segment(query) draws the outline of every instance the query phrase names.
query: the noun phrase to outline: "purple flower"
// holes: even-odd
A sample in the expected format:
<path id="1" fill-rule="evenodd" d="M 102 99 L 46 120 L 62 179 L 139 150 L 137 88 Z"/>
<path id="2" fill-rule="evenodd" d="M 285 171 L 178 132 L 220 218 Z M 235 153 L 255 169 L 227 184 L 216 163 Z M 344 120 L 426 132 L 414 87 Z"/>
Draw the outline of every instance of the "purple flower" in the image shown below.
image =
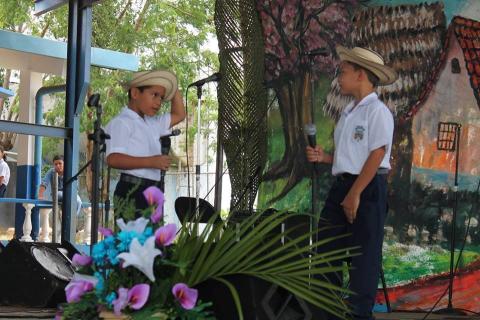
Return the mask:
<path id="1" fill-rule="evenodd" d="M 107 228 L 99 227 L 98 229 L 101 234 L 105 237 L 113 236 L 113 231 L 111 229 Z"/>
<path id="2" fill-rule="evenodd" d="M 74 255 L 72 259 L 72 264 L 76 267 L 81 267 L 90 265 L 92 262 L 92 257 L 84 255 L 78 254 L 74 254 Z"/>
<path id="3" fill-rule="evenodd" d="M 184 309 L 189 310 L 194 308 L 197 301 L 198 295 L 198 290 L 190 288 L 187 285 L 183 283 L 177 283 L 172 289 L 172 293 L 182 306 Z"/>
<path id="4" fill-rule="evenodd" d="M 151 221 L 154 223 L 158 223 L 163 217 L 163 205 L 165 200 L 163 192 L 158 188 L 154 186 L 152 186 L 144 190 L 143 194 L 149 206 L 154 206 L 155 210 L 151 216 Z"/>
<path id="5" fill-rule="evenodd" d="M 128 293 L 128 302 L 130 306 L 131 309 L 138 310 L 142 308 L 146 303 L 148 299 L 150 291 L 150 286 L 147 284 L 137 284 L 130 289 Z"/>
<path id="6" fill-rule="evenodd" d="M 122 288 L 118 288 L 118 298 L 113 301 L 112 303 L 114 307 L 114 312 L 116 315 L 120 315 L 122 310 L 128 306 L 132 309 L 137 310 L 141 309 L 144 306 L 148 299 L 150 291 L 150 286 L 147 284 L 137 284 L 130 289 Z"/>
<path id="7" fill-rule="evenodd" d="M 157 229 L 155 233 L 155 238 L 157 246 L 161 246 L 165 247 L 171 245 L 175 239 L 176 235 L 176 225 L 174 224 L 169 224 L 164 226 Z"/>
<path id="8" fill-rule="evenodd" d="M 114 307 L 114 312 L 116 315 L 120 315 L 122 310 L 128 305 L 128 289 L 122 287 L 118 289 L 118 298 L 113 301 L 112 303 Z"/>
<path id="9" fill-rule="evenodd" d="M 94 287 L 94 283 L 90 282 L 91 281 L 79 280 L 72 280 L 66 287 L 65 289 L 66 293 L 66 299 L 68 303 L 72 303 L 80 301 L 82 296 L 87 292 L 92 291 Z"/>

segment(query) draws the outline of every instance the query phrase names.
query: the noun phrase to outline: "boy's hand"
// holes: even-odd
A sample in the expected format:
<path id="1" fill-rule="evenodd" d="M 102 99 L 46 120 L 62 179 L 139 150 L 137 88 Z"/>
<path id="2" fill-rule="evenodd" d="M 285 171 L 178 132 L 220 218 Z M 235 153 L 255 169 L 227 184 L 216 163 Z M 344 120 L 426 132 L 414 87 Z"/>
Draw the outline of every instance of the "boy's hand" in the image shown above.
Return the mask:
<path id="1" fill-rule="evenodd" d="M 348 222 L 351 224 L 354 222 L 360 202 L 360 194 L 349 192 L 341 204 Z"/>
<path id="2" fill-rule="evenodd" d="M 325 155 L 323 149 L 319 146 L 318 145 L 314 148 L 307 146 L 306 150 L 306 154 L 308 162 L 317 162 L 319 163 L 324 161 Z"/>
<path id="3" fill-rule="evenodd" d="M 153 163 L 152 167 L 158 169 L 162 169 L 160 170 L 166 171 L 168 170 L 171 164 L 171 159 L 169 156 L 163 155 L 152 156 Z"/>

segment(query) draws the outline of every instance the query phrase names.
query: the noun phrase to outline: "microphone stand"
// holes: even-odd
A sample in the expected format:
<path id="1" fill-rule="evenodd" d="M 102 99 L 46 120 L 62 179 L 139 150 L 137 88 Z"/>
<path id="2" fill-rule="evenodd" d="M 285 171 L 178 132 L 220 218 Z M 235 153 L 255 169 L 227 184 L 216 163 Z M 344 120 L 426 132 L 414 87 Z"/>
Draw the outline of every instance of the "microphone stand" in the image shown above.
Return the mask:
<path id="1" fill-rule="evenodd" d="M 160 137 L 161 149 L 161 154 L 164 155 L 168 155 L 170 151 L 171 145 L 171 140 L 170 136 Z M 166 172 L 165 170 L 161 170 L 160 188 L 165 194 L 165 178 Z"/>
<path id="2" fill-rule="evenodd" d="M 106 145 L 105 141 L 111 137 L 101 128 L 102 105 L 99 102 L 99 94 L 95 94 L 89 97 L 87 105 L 96 108 L 96 118 L 94 124 L 94 132 L 88 135 L 88 139 L 94 142 L 93 149 L 92 158 L 81 168 L 77 174 L 63 184 L 66 185 L 75 181 L 82 172 L 90 165 L 92 165 L 92 197 L 91 202 L 92 206 L 91 239 L 91 244 L 90 251 L 92 251 L 93 247 L 98 241 L 98 233 L 99 215 L 98 217 L 100 198 L 99 188 L 100 182 L 100 167 L 101 153 L 106 152 Z"/>
<path id="3" fill-rule="evenodd" d="M 316 216 L 319 215 L 318 200 L 319 183 L 318 178 L 318 174 L 319 172 L 317 163 L 312 163 L 312 177 L 311 175 L 312 182 L 312 187 L 311 191 L 312 203 L 311 207 L 312 213 L 310 219 L 310 233 L 318 226 L 318 222 L 319 218 Z M 310 69 L 310 98 L 311 121 L 314 125 L 314 102 L 315 94 L 314 96 L 315 88 L 315 82 L 313 76 L 314 55 L 309 55 Z M 313 242 L 312 236 L 310 239 L 310 246 Z M 315 240 L 318 240 L 318 233 L 315 238 Z"/>
<path id="4" fill-rule="evenodd" d="M 200 143 L 201 135 L 200 131 L 201 125 L 201 104 L 203 83 L 202 85 L 197 85 L 197 99 L 198 97 L 197 106 L 197 131 L 196 135 L 197 143 L 196 168 L 195 175 L 196 173 L 196 185 L 195 189 L 196 193 L 196 215 L 198 218 L 200 211 L 199 213 L 200 199 L 200 175 L 201 171 L 200 162 L 201 144 Z"/>

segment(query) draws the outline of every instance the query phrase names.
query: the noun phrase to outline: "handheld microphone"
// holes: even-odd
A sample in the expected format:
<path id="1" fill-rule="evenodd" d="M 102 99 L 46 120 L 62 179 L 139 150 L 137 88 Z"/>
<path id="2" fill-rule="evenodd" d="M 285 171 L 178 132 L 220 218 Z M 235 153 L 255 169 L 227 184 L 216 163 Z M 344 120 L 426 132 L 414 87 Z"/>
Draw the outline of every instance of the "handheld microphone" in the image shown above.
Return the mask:
<path id="1" fill-rule="evenodd" d="M 171 136 L 176 136 L 180 135 L 181 131 L 180 129 L 174 129 L 168 134 L 164 135 L 160 137 L 160 141 L 161 140 L 164 138 L 173 137 Z"/>
<path id="2" fill-rule="evenodd" d="M 310 147 L 315 148 L 316 146 L 316 128 L 315 124 L 311 123 L 309 123 L 304 126 L 304 130 L 307 137 L 308 143 Z M 314 171 L 314 173 L 318 173 L 319 169 L 319 164 L 317 163 L 313 163 Z"/>
<path id="3" fill-rule="evenodd" d="M 315 124 L 311 123 L 304 125 L 304 130 L 307 137 L 308 142 L 310 146 L 310 147 L 315 148 L 316 146 L 316 128 Z"/>
<path id="4" fill-rule="evenodd" d="M 200 87 L 209 82 L 216 82 L 220 81 L 222 77 L 220 73 L 218 72 L 217 72 L 206 78 L 202 79 L 190 84 L 188 87 L 192 87 L 195 86 Z"/>

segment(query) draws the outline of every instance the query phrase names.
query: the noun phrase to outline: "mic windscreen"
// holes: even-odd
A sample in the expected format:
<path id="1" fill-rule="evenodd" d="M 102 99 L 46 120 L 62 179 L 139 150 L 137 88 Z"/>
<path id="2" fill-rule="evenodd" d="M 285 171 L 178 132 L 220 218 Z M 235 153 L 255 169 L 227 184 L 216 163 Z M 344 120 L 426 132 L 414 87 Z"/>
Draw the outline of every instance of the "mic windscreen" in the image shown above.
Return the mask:
<path id="1" fill-rule="evenodd" d="M 315 124 L 311 123 L 307 123 L 309 124 L 305 124 L 304 129 L 305 134 L 308 136 L 312 136 L 316 135 L 316 128 Z"/>

